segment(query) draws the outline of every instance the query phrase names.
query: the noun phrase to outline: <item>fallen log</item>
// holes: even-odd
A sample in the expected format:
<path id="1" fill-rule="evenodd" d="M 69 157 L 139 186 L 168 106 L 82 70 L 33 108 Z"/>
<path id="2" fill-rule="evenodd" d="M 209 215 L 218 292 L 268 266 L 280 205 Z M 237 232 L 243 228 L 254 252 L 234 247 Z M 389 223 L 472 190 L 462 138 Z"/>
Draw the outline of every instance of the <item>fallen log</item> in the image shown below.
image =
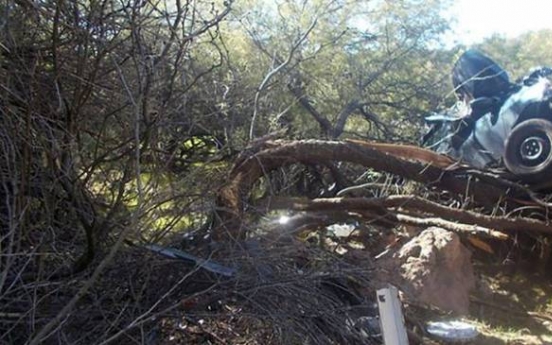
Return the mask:
<path id="1" fill-rule="evenodd" d="M 514 207 L 520 205 L 516 200 L 528 195 L 523 187 L 515 188 L 517 184 L 499 179 L 479 179 L 467 171 L 473 169 L 463 166 L 449 158 L 419 147 L 404 145 L 381 144 L 359 141 L 330 141 L 314 140 L 278 141 L 263 141 L 259 145 L 244 151 L 237 160 L 229 175 L 229 182 L 219 191 L 216 204 L 217 221 L 212 238 L 217 241 L 228 239 L 244 239 L 247 232 L 242 223 L 244 212 L 254 184 L 258 179 L 275 169 L 297 163 L 312 164 L 324 164 L 338 162 L 349 162 L 379 171 L 395 174 L 440 190 L 445 190 L 457 195 L 468 196 L 477 204 L 489 209 L 506 200 Z M 450 215 L 455 211 L 443 209 Z M 423 204 L 419 201 L 415 201 L 419 205 Z M 486 223 L 491 221 L 485 217 Z M 534 225 L 542 229 L 540 225 Z"/>

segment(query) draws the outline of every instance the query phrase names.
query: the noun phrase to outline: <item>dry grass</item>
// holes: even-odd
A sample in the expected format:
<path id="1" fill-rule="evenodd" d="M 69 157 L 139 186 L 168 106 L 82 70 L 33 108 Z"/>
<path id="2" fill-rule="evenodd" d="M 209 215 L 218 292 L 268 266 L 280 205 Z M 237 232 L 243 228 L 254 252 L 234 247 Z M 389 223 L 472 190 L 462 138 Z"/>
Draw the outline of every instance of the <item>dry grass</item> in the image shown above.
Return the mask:
<path id="1" fill-rule="evenodd" d="M 201 343 L 246 344 L 336 344 L 341 343 L 356 344 L 379 343 L 368 336 L 368 330 L 358 327 L 358 317 L 375 314 L 371 290 L 371 268 L 348 262 L 342 257 L 329 253 L 321 248 L 298 242 L 277 245 L 251 241 L 251 245 L 219 259 L 224 264 L 238 268 L 236 276 L 231 278 L 220 278 L 179 261 L 171 260 L 138 248 L 126 248 L 118 254 L 92 289 L 82 297 L 74 311 L 50 334 L 45 343 L 60 344 L 166 344 Z M 91 272 L 86 271 L 78 276 L 66 279 L 38 282 L 24 286 L 28 294 L 35 294 L 32 305 L 16 310 L 13 304 L 4 306 L 0 324 L 1 342 L 13 344 L 25 343 L 31 335 L 57 313 L 78 290 Z"/>

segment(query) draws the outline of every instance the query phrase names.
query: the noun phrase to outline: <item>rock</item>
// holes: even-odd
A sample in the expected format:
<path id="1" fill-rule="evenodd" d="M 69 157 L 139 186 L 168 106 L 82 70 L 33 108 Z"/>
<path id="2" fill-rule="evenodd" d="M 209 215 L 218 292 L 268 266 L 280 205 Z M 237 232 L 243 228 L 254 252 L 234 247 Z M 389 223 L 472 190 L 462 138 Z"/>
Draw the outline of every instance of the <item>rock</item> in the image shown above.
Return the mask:
<path id="1" fill-rule="evenodd" d="M 455 233 L 432 226 L 407 243 L 395 253 L 381 262 L 382 273 L 378 279 L 383 283 L 390 283 L 396 285 L 410 299 L 435 306 L 443 310 L 450 311 L 460 314 L 467 314 L 469 306 L 469 293 L 475 286 L 475 279 L 471 262 L 471 255 L 468 249 L 461 243 L 459 238 Z"/>

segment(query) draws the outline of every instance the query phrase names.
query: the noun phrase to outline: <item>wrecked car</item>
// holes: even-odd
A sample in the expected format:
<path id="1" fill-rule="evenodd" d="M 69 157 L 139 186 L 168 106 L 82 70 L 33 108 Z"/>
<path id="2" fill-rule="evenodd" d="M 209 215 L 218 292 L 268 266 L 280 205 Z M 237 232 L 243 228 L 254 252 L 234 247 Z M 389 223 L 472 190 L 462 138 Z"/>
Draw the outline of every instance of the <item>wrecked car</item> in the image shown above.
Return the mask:
<path id="1" fill-rule="evenodd" d="M 548 77 L 552 74 L 552 69 L 545 67 L 535 68 L 527 76 L 515 83 L 511 82 L 507 73 L 493 60 L 476 50 L 468 50 L 460 56 L 453 68 L 453 86 L 459 102 L 445 112 L 426 117 L 426 121 L 430 126 L 430 130 L 423 138 L 423 145 L 439 153 L 445 154 L 477 168 L 486 168 L 502 166 L 521 179 L 530 182 L 541 182 L 552 174 L 552 84 Z"/>

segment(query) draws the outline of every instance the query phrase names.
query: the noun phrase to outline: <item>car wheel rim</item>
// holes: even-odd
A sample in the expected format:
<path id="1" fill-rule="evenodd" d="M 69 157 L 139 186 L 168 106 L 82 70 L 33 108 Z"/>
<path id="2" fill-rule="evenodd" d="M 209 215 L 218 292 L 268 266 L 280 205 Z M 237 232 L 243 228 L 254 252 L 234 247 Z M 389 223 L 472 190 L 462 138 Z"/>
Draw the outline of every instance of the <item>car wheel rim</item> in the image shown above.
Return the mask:
<path id="1" fill-rule="evenodd" d="M 520 155 L 523 160 L 529 163 L 536 163 L 542 160 L 543 155 L 547 146 L 546 142 L 542 137 L 533 136 L 525 139 L 522 143 L 520 147 Z"/>

